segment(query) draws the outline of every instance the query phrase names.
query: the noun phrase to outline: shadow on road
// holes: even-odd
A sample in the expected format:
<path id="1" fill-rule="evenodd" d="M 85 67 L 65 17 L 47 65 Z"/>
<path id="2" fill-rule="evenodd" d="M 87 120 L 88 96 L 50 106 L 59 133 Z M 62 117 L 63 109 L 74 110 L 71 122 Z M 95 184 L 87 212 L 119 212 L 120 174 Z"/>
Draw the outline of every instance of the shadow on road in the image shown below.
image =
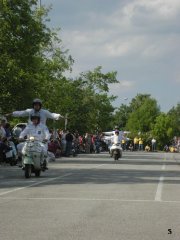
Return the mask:
<path id="1" fill-rule="evenodd" d="M 147 184 L 151 183 L 158 184 L 160 176 L 164 175 L 164 183 L 171 184 L 179 184 L 180 170 L 177 163 L 171 160 L 164 160 L 163 154 L 154 154 L 154 156 L 146 154 L 143 159 L 143 154 L 133 153 L 132 154 L 128 153 L 124 154 L 122 160 L 121 158 L 116 164 L 107 152 L 106 154 L 98 154 L 80 155 L 74 158 L 61 158 L 57 159 L 57 161 L 50 163 L 48 172 L 42 173 L 42 177 L 38 178 L 32 176 L 30 180 L 24 178 L 24 172 L 16 166 L 16 167 L 0 167 L 0 189 L 9 187 L 7 188 L 21 187 L 31 181 L 40 182 L 45 179 L 45 182 L 35 186 L 39 187 L 51 185 L 74 184 L 138 184 Z M 161 167 L 164 163 L 168 166 L 172 165 L 173 166 L 177 165 L 177 169 L 172 171 L 165 170 L 161 171 Z M 152 170 L 152 166 L 159 166 L 159 170 L 156 169 Z M 61 177 L 69 172 L 69 176 Z M 52 181 L 48 181 L 48 179 L 53 179 L 51 178 L 56 178 Z M 151 168 L 147 170 L 147 166 L 151 166 Z M 143 169 L 143 166 L 146 166 L 146 169 Z M 141 166 L 141 169 L 138 168 Z"/>

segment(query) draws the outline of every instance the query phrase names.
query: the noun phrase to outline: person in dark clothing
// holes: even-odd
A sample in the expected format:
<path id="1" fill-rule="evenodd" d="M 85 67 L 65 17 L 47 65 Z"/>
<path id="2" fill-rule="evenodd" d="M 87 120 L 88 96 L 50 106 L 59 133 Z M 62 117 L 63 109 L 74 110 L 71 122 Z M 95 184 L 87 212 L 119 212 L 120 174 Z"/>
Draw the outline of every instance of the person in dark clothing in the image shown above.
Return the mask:
<path id="1" fill-rule="evenodd" d="M 72 147 L 72 143 L 74 138 L 73 134 L 68 130 L 67 129 L 67 133 L 65 137 L 66 141 L 66 149 L 65 154 L 66 156 L 70 156 L 71 154 Z"/>
<path id="2" fill-rule="evenodd" d="M 11 151 L 11 147 L 7 145 L 6 140 L 2 140 L 0 137 L 0 163 L 4 161 L 5 157 L 5 153 L 9 151 L 10 149 Z"/>

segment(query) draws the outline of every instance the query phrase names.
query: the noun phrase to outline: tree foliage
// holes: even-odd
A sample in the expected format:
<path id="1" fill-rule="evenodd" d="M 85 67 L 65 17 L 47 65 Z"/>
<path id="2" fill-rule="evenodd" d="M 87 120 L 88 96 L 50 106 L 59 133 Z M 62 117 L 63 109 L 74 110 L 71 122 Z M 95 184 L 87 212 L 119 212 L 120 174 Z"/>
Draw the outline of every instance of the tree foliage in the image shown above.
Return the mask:
<path id="1" fill-rule="evenodd" d="M 126 130 L 126 126 L 128 119 L 129 115 L 131 111 L 130 107 L 125 104 L 122 104 L 116 111 L 114 115 L 114 119 L 113 123 L 114 122 L 113 126 L 117 125 L 117 127 L 118 125 L 120 129 L 125 130 Z"/>
<path id="2" fill-rule="evenodd" d="M 161 149 L 167 144 L 169 144 L 172 139 L 174 135 L 173 134 L 173 127 L 170 116 L 164 113 L 161 113 L 156 119 L 154 127 L 152 131 L 152 134 L 156 137 L 159 148 L 161 148 Z"/>
<path id="3" fill-rule="evenodd" d="M 58 32 L 51 29 L 47 26 L 48 9 L 38 6 L 38 0 L 4 0 L 0 2 L 0 81 L 1 85 L 0 90 L 0 94 L 1 98 L 0 107 L 3 113 L 5 113 L 31 107 L 32 98 L 38 97 L 43 100 L 43 107 L 49 109 L 50 111 L 68 115 L 68 128 L 75 129 L 81 132 L 105 131 L 110 129 L 115 125 L 119 125 L 121 129 L 129 130 L 135 134 L 139 133 L 150 136 L 156 136 L 161 147 L 167 141 L 169 141 L 174 136 L 180 136 L 180 104 L 170 110 L 167 114 L 161 113 L 157 101 L 148 94 L 139 94 L 131 101 L 129 105 L 122 104 L 113 115 L 115 109 L 112 104 L 116 97 L 114 96 L 109 96 L 109 84 L 118 83 L 116 78 L 117 72 L 115 71 L 103 73 L 101 66 L 83 73 L 73 79 L 66 77 L 65 72 L 72 70 L 73 64 L 73 60 L 67 49 L 64 48 Z M 64 121 L 56 122 L 56 127 L 64 127 Z M 53 123 L 49 121 L 49 127 Z"/>
<path id="4" fill-rule="evenodd" d="M 141 133 L 149 132 L 153 127 L 153 125 L 155 122 L 156 117 L 159 115 L 160 111 L 160 110 L 155 99 L 151 98 L 150 95 L 148 95 L 138 94 L 132 101 L 130 104 L 131 113 L 129 115 L 128 121 L 126 127 L 129 130 L 133 132 L 143 132 Z"/>
<path id="5" fill-rule="evenodd" d="M 17 107 L 18 105 L 22 106 L 26 102 L 28 98 L 32 98 L 36 84 L 35 85 L 36 80 L 35 73 L 37 72 L 38 60 L 38 54 L 40 50 L 40 43 L 46 45 L 49 40 L 48 32 L 46 31 L 46 27 L 36 18 L 35 13 L 32 9 L 32 7 L 35 3 L 35 1 L 16 0 L 12 1 L 5 0 L 1 1 L 0 12 L 0 50 L 1 54 L 0 59 L 0 72 L 1 86 L 0 90 L 1 100 L 1 108 L 4 110 L 10 110 Z"/>
<path id="6" fill-rule="evenodd" d="M 172 126 L 173 126 L 173 132 L 174 136 L 180 136 L 180 104 L 179 102 L 175 108 L 174 106 L 171 110 L 170 108 L 170 111 L 166 114 L 170 117 Z"/>
<path id="7" fill-rule="evenodd" d="M 43 90 L 46 89 L 46 93 L 49 86 L 54 84 L 53 80 L 61 75 L 65 70 L 69 69 L 73 59 L 66 55 L 66 51 L 61 51 L 59 47 L 54 47 L 55 43 L 60 43 L 56 33 L 51 31 L 46 25 L 46 20 L 47 10 L 36 8 L 37 1 L 29 0 L 12 0 L 14 1 L 5 0 L 1 1 L 0 12 L 0 50 L 1 54 L 0 59 L 0 72 L 1 86 L 0 90 L 1 100 L 0 106 L 3 111 L 10 111 L 23 108 L 30 104 L 34 96 L 39 96 L 43 95 Z"/>

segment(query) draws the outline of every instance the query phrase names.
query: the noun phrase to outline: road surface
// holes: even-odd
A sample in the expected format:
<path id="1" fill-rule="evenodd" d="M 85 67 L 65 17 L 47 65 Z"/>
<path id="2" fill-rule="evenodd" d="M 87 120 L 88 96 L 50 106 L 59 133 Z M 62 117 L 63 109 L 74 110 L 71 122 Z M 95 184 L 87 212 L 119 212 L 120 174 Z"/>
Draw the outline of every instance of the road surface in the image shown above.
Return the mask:
<path id="1" fill-rule="evenodd" d="M 178 161 L 174 159 L 174 154 L 166 153 L 123 152 L 123 157 L 118 163 L 114 163 L 113 159 L 109 157 L 109 153 L 91 154 L 82 154 L 73 158 L 60 158 L 49 164 L 49 170 L 37 178 L 33 176 L 29 179 L 25 179 L 23 175 L 23 171 L 17 167 L 13 167 L 1 165 L 0 168 L 0 240 L 28 240 L 32 239 L 41 240 L 151 240 L 180 240 L 180 166 Z"/>

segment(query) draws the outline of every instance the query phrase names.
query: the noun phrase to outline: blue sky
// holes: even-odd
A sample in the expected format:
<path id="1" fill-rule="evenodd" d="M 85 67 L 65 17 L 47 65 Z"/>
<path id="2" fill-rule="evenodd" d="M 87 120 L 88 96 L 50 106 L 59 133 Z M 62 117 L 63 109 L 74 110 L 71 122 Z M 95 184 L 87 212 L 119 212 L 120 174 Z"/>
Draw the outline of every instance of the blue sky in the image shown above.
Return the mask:
<path id="1" fill-rule="evenodd" d="M 63 42 L 63 45 L 70 53 L 75 61 L 72 76 L 78 76 L 80 72 L 85 72 L 93 69 L 98 66 L 102 66 L 102 71 L 105 73 L 109 71 L 118 71 L 117 78 L 121 83 L 110 86 L 110 93 L 118 96 L 117 100 L 114 102 L 114 106 L 118 106 L 124 103 L 128 104 L 138 93 L 149 94 L 156 99 L 162 111 L 167 112 L 172 107 L 180 103 L 180 4 L 180 0 L 41 0 L 42 4 L 46 6 L 52 5 L 52 9 L 49 13 L 50 22 L 50 26 L 56 28 L 61 27 L 60 36 Z M 124 100 L 127 96 L 129 100 Z"/>

